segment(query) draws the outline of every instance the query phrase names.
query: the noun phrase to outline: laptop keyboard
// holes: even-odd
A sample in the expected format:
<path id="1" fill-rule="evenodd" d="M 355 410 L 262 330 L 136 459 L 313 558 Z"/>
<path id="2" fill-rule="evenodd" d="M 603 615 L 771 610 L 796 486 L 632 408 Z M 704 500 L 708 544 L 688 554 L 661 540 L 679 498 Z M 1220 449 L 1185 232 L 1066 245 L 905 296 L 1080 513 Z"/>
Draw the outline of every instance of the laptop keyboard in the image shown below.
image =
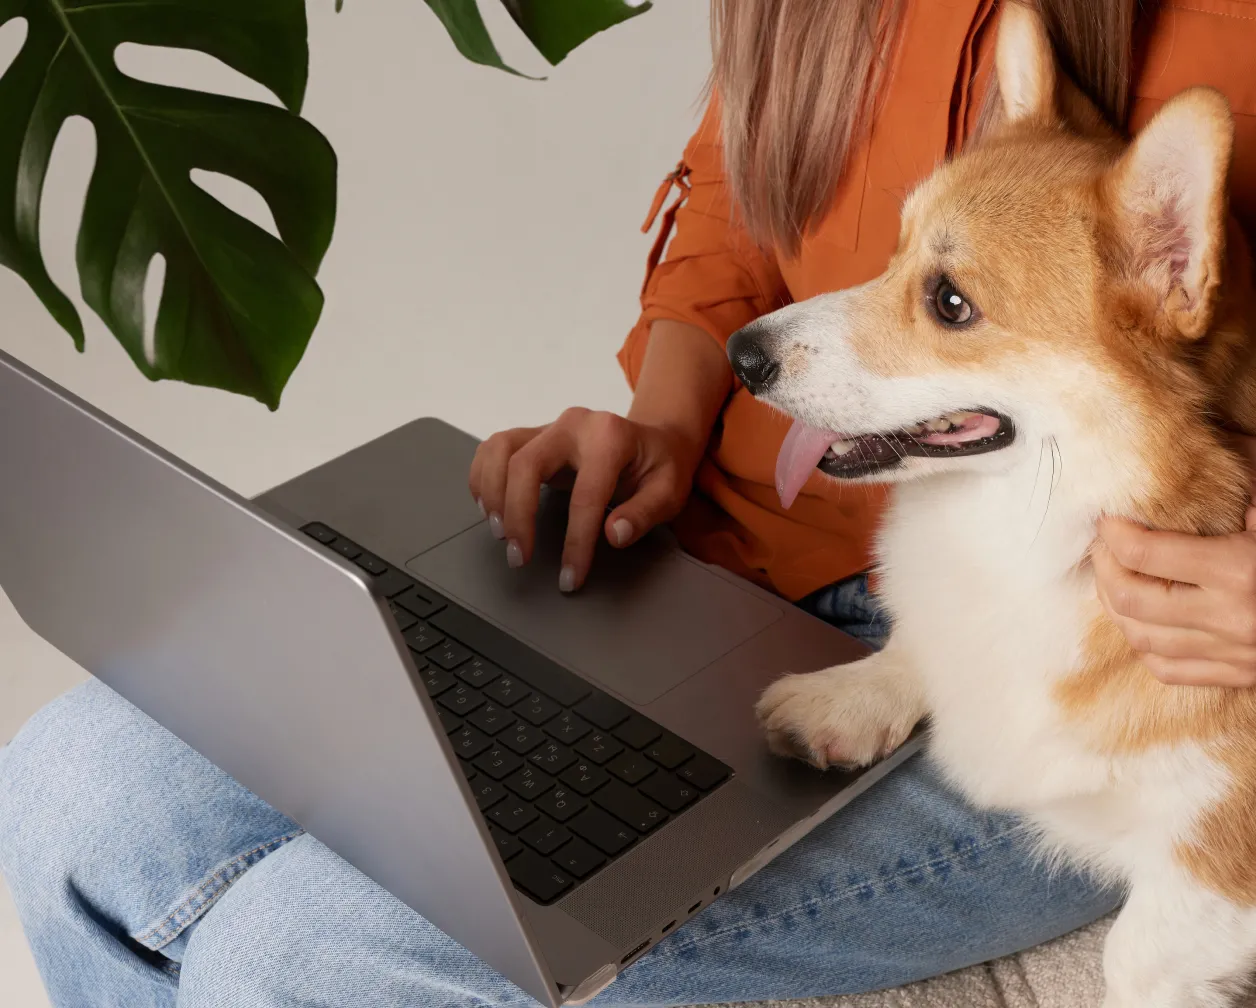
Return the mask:
<path id="1" fill-rule="evenodd" d="M 692 807 L 731 776 L 729 768 L 494 626 L 455 605 L 322 523 L 309 523 L 301 530 L 373 575 L 376 588 L 385 597 L 448 736 L 515 887 L 539 903 L 549 904 L 609 865 L 661 825 Z"/>

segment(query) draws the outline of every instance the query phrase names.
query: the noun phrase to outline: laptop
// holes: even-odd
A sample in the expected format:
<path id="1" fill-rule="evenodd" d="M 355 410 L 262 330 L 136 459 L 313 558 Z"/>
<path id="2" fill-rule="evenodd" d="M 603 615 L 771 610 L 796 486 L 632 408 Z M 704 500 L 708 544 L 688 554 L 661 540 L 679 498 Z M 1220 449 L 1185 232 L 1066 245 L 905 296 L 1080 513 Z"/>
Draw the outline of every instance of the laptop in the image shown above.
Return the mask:
<path id="1" fill-rule="evenodd" d="M 512 571 L 465 489 L 476 439 L 435 419 L 417 420 L 247 501 L 6 355 L 0 355 L 0 585 L 32 629 L 545 1005 L 583 1004 L 668 933 L 738 884 L 916 750 L 915 741 L 863 773 L 822 772 L 769 755 L 752 712 L 755 699 L 774 677 L 848 662 L 867 653 L 861 644 L 756 586 L 690 558 L 661 530 L 626 551 L 604 550 L 580 593 L 556 591 L 565 511 L 561 494 L 544 494 L 534 562 Z"/>

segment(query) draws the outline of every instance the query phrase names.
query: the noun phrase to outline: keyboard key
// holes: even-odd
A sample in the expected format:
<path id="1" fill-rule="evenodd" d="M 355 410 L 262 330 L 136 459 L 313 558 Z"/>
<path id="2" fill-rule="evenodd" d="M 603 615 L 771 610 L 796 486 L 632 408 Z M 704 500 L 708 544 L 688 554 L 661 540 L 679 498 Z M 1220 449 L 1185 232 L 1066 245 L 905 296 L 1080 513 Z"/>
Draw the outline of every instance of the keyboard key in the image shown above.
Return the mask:
<path id="1" fill-rule="evenodd" d="M 544 903 L 550 902 L 572 885 L 572 880 L 552 862 L 529 850 L 525 849 L 507 863 L 508 872 L 517 885 L 539 902 Z"/>
<path id="2" fill-rule="evenodd" d="M 458 765 L 460 769 L 463 773 L 465 778 L 469 780 L 476 776 L 475 770 L 471 763 L 459 760 Z"/>
<path id="3" fill-rule="evenodd" d="M 527 756 L 529 760 L 535 765 L 552 774 L 558 774 L 576 761 L 577 757 L 571 750 L 554 742 L 549 742 Z"/>
<path id="4" fill-rule="evenodd" d="M 683 782 L 670 773 L 660 772 L 655 774 L 639 786 L 640 791 L 669 811 L 674 813 L 681 810 L 700 797 L 701 793 L 696 786 L 688 782 Z"/>
<path id="5" fill-rule="evenodd" d="M 516 722 L 512 727 L 499 734 L 498 739 L 507 746 L 520 755 L 527 755 L 547 740 L 545 733 L 525 722 Z"/>
<path id="6" fill-rule="evenodd" d="M 389 608 L 392 616 L 397 625 L 400 632 L 404 633 L 415 625 L 419 621 L 412 614 L 390 601 Z"/>
<path id="7" fill-rule="evenodd" d="M 531 691 L 528 686 L 507 674 L 485 689 L 485 694 L 505 706 L 509 706 L 530 695 Z"/>
<path id="8" fill-rule="evenodd" d="M 488 812 L 488 816 L 501 827 L 512 833 L 516 833 L 537 818 L 538 814 L 531 806 L 513 797 L 505 801 L 499 803 Z"/>
<path id="9" fill-rule="evenodd" d="M 427 657 L 435 664 L 449 670 L 454 669 L 473 656 L 471 651 L 454 641 L 446 641 L 428 653 Z"/>
<path id="10" fill-rule="evenodd" d="M 560 822 L 565 822 L 586 808 L 587 802 L 572 791 L 561 786 L 554 789 L 535 801 L 534 806 Z"/>
<path id="11" fill-rule="evenodd" d="M 519 836 L 522 841 L 543 855 L 550 855 L 572 839 L 572 834 L 564 827 L 543 816 L 524 829 Z"/>
<path id="12" fill-rule="evenodd" d="M 380 558 L 368 552 L 363 552 L 353 561 L 364 570 L 373 575 L 379 575 L 388 570 L 387 564 Z"/>
<path id="13" fill-rule="evenodd" d="M 428 668 L 421 675 L 422 680 L 430 696 L 436 697 L 457 684 L 457 680 L 449 673 L 439 669 Z"/>
<path id="14" fill-rule="evenodd" d="M 353 560 L 361 554 L 361 547 L 349 540 L 344 538 L 339 538 L 331 544 L 331 548 L 349 560 Z"/>
<path id="15" fill-rule="evenodd" d="M 508 794 L 506 789 L 483 776 L 477 776 L 470 780 L 471 789 L 480 810 L 485 810 L 497 802 L 505 798 Z"/>
<path id="16" fill-rule="evenodd" d="M 543 795 L 555 785 L 555 780 L 547 774 L 530 764 L 526 764 L 505 779 L 505 785 L 522 798 L 531 800 Z"/>
<path id="17" fill-rule="evenodd" d="M 548 733 L 552 736 L 568 745 L 572 745 L 593 730 L 590 725 L 574 713 L 565 712 L 546 723 L 545 727 Z"/>
<path id="18" fill-rule="evenodd" d="M 666 769 L 672 770 L 692 757 L 695 753 L 695 749 L 687 743 L 672 734 L 665 732 L 662 737 L 648 745 L 645 749 L 645 755 Z"/>
<path id="19" fill-rule="evenodd" d="M 459 669 L 457 674 L 465 682 L 477 688 L 482 688 L 487 686 L 504 674 L 502 669 L 478 656 L 474 657 Z"/>
<path id="20" fill-rule="evenodd" d="M 465 726 L 449 738 L 456 754 L 465 760 L 473 759 L 492 745 L 492 740 L 471 726 Z"/>
<path id="21" fill-rule="evenodd" d="M 665 811 L 636 791 L 613 781 L 595 793 L 592 800 L 603 809 L 625 822 L 639 832 L 645 833 L 664 822 L 668 817 Z"/>
<path id="22" fill-rule="evenodd" d="M 634 714 L 626 721 L 614 729 L 613 733 L 618 739 L 634 749 L 643 749 L 658 738 L 662 732 L 661 727 L 641 715 Z"/>
<path id="23" fill-rule="evenodd" d="M 602 732 L 597 732 L 587 736 L 574 746 L 578 753 L 598 764 L 604 764 L 624 751 L 624 746 L 610 735 Z"/>
<path id="24" fill-rule="evenodd" d="M 596 849 L 579 839 L 574 839 L 553 856 L 553 861 L 561 868 L 566 870 L 578 878 L 583 878 L 590 874 L 606 862 L 606 858 Z"/>
<path id="25" fill-rule="evenodd" d="M 490 824 L 489 829 L 490 834 L 503 861 L 508 860 L 524 850 L 523 844 L 517 838 L 502 830 Z"/>
<path id="26" fill-rule="evenodd" d="M 447 734 L 449 734 L 463 727 L 463 722 L 458 718 L 445 709 L 437 707 L 437 714 L 442 727 Z"/>
<path id="27" fill-rule="evenodd" d="M 635 785 L 647 778 L 656 769 L 654 764 L 642 756 L 631 752 L 625 752 L 606 765 L 606 770 L 628 784 Z M 441 697 L 441 702 L 451 695 L 453 690 Z"/>
<path id="28" fill-rule="evenodd" d="M 318 522 L 312 522 L 302 527 L 301 531 L 323 544 L 329 544 L 337 538 L 335 533 L 328 527 Z"/>
<path id="29" fill-rule="evenodd" d="M 374 586 L 379 593 L 385 597 L 392 599 L 414 585 L 413 580 L 396 570 L 388 567 L 384 572 L 375 577 Z"/>
<path id="30" fill-rule="evenodd" d="M 470 613 L 451 606 L 431 621 L 450 636 L 529 683 L 533 689 L 553 699 L 566 708 L 572 706 L 591 693 L 591 687 L 582 679 L 536 652 L 519 640 Z"/>
<path id="31" fill-rule="evenodd" d="M 493 779 L 499 781 L 520 769 L 523 765 L 521 760 L 514 753 L 502 746 L 493 746 L 476 757 L 474 761 L 475 767 Z"/>
<path id="32" fill-rule="evenodd" d="M 496 734 L 512 723 L 513 713 L 493 703 L 488 703 L 476 710 L 469 718 L 471 722 L 487 734 Z"/>
<path id="33" fill-rule="evenodd" d="M 513 706 L 515 714 L 524 718 L 533 724 L 538 726 L 553 718 L 561 712 L 559 706 L 539 693 L 532 693 L 523 700 Z"/>
<path id="34" fill-rule="evenodd" d="M 637 838 L 637 834 L 617 820 L 597 808 L 588 808 L 573 819 L 568 825 L 572 832 L 588 841 L 608 855 L 614 856 L 633 844 Z"/>
<path id="35" fill-rule="evenodd" d="M 432 593 L 418 586 L 413 586 L 396 596 L 396 601 L 420 619 L 426 619 L 445 607 L 445 603 Z"/>
<path id="36" fill-rule="evenodd" d="M 463 684 L 460 683 L 453 688 L 442 692 L 438 699 L 438 703 L 454 713 L 464 716 L 484 704 L 484 699 L 480 693 Z"/>
<path id="37" fill-rule="evenodd" d="M 607 782 L 610 778 L 608 774 L 590 761 L 581 760 L 566 770 L 562 775 L 562 781 L 580 794 L 587 796 Z"/>
<path id="38" fill-rule="evenodd" d="M 409 649 L 422 653 L 426 653 L 444 641 L 443 634 L 431 627 L 425 623 L 419 622 L 402 635 Z"/>
<path id="39" fill-rule="evenodd" d="M 699 752 L 688 762 L 679 768 L 676 772 L 677 776 L 684 781 L 695 785 L 705 791 L 711 789 L 728 777 L 730 772 L 726 766 L 704 753 Z"/>
<path id="40" fill-rule="evenodd" d="M 608 730 L 623 722 L 633 713 L 631 709 L 620 702 L 604 694 L 594 694 L 574 706 L 576 713 L 597 727 Z"/>

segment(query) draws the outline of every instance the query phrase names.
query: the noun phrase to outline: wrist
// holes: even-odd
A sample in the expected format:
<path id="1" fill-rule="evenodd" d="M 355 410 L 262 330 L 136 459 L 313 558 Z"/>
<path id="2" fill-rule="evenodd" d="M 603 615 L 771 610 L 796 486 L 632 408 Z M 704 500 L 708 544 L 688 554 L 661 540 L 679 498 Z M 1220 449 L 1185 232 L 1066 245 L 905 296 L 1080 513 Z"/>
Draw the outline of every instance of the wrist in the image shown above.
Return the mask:
<path id="1" fill-rule="evenodd" d="M 627 416 L 629 420 L 658 434 L 670 447 L 677 461 L 691 473 L 696 470 L 706 451 L 710 435 L 710 428 L 702 417 L 683 417 L 650 415 L 648 411 L 631 409 Z"/>

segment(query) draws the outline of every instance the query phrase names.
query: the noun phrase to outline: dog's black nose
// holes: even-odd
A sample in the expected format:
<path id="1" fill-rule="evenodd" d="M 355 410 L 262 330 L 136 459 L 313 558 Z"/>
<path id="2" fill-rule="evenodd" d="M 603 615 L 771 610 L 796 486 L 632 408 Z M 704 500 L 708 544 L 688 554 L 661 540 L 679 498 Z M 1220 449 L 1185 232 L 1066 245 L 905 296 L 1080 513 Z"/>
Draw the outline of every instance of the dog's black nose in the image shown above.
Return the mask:
<path id="1" fill-rule="evenodd" d="M 779 375 L 780 363 L 766 350 L 763 329 L 755 322 L 734 333 L 728 340 L 727 353 L 735 375 L 753 395 L 759 395 L 768 390 Z"/>

